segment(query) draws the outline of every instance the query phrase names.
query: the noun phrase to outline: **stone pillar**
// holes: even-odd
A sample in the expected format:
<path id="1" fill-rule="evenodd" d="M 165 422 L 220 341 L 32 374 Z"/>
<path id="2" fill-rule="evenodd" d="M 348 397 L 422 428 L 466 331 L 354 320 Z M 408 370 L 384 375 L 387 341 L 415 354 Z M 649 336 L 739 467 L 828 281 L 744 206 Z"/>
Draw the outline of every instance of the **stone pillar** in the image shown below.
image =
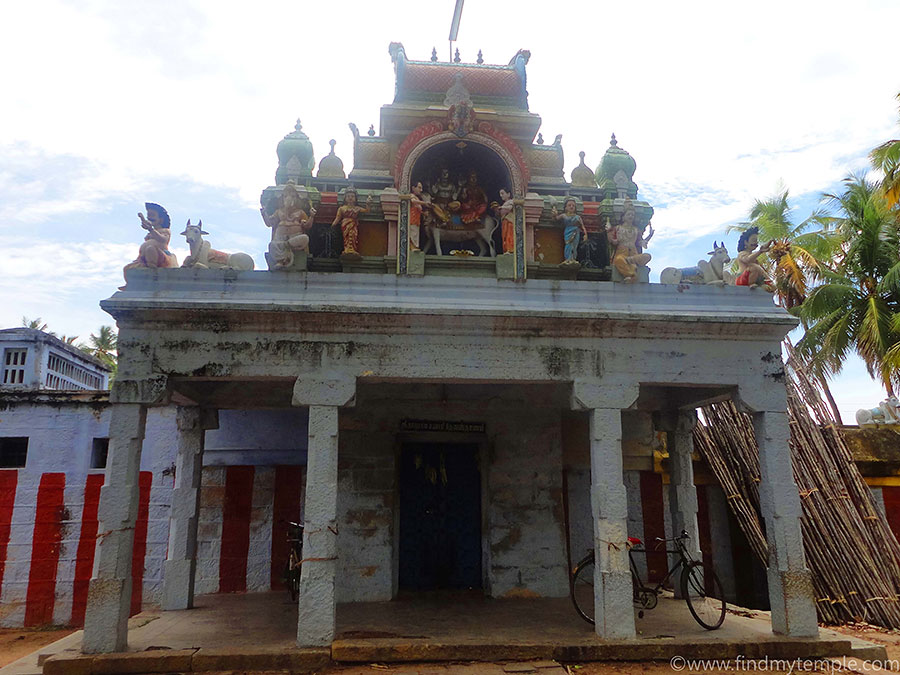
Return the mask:
<path id="1" fill-rule="evenodd" d="M 594 523 L 595 549 L 595 630 L 598 636 L 608 639 L 632 638 L 636 637 L 632 599 L 632 583 L 627 550 L 627 501 L 624 481 L 621 436 L 621 413 L 619 409 L 599 408 L 590 411 L 591 506 Z"/>
<path id="2" fill-rule="evenodd" d="M 517 198 L 513 200 L 515 217 L 514 226 L 514 277 L 516 281 L 525 281 L 527 273 L 526 254 L 525 217 L 525 200 L 521 198 Z"/>
<path id="3" fill-rule="evenodd" d="M 335 576 L 337 565 L 337 533 L 336 518 L 337 496 L 338 412 L 337 406 L 310 406 L 309 411 L 307 481 L 303 543 L 303 560 L 301 572 L 297 635 L 298 646 L 329 646 L 334 638 L 335 630 Z"/>
<path id="4" fill-rule="evenodd" d="M 790 432 L 788 416 L 784 410 L 752 413 L 760 460 L 760 505 L 765 524 L 769 555 L 767 574 L 773 632 L 794 637 L 815 637 L 818 633 L 814 588 L 809 571 L 806 567 L 801 528 L 801 502 L 793 474 L 789 444 Z"/>
<path id="5" fill-rule="evenodd" d="M 698 503 L 692 463 L 693 447 L 693 429 L 697 420 L 695 411 L 691 410 L 660 415 L 663 422 L 659 427 L 667 432 L 667 440 L 670 470 L 669 498 L 672 523 L 672 536 L 678 536 L 685 530 L 689 536 L 685 546 L 693 559 L 702 561 L 699 538 L 699 530 L 697 517 Z M 675 588 L 676 598 L 681 596 L 680 584 L 676 583 Z"/>
<path id="6" fill-rule="evenodd" d="M 101 489 L 99 509 L 99 525 L 93 577 L 89 585 L 82 649 L 83 653 L 100 653 L 125 651 L 127 644 L 127 621 L 129 617 L 132 583 L 131 573 L 133 538 L 139 499 L 139 472 L 146 417 L 146 407 L 139 403 L 116 403 L 112 406 L 109 433 L 110 441 L 105 483 Z"/>
<path id="7" fill-rule="evenodd" d="M 594 382 L 573 382 L 572 409 L 587 409 L 589 416 L 591 477 L 591 507 L 594 524 L 595 572 L 594 586 L 595 598 L 595 631 L 599 637 L 607 639 L 627 639 L 636 637 L 632 599 L 633 591 L 627 547 L 627 499 L 624 481 L 621 410 L 630 406 L 638 396 L 639 385 L 632 380 L 614 380 L 610 378 Z"/>
<path id="8" fill-rule="evenodd" d="M 162 610 L 179 610 L 193 608 L 197 545 L 197 532 L 204 437 L 204 430 L 218 427 L 216 411 L 203 411 L 196 407 L 181 407 L 177 409 L 178 446 L 175 469 L 175 481 L 172 497 L 169 525 L 168 553 L 164 568 Z"/>
<path id="9" fill-rule="evenodd" d="M 338 558 L 337 541 L 338 429 L 339 407 L 352 404 L 355 395 L 355 379 L 315 380 L 299 378 L 294 389 L 293 404 L 309 406 L 305 519 L 298 613 L 297 644 L 301 647 L 331 646 L 335 633 L 335 586 Z"/>
<path id="10" fill-rule="evenodd" d="M 408 275 L 408 269 L 410 246 L 410 209 L 412 194 L 400 194 L 399 215 L 397 233 L 397 275 Z"/>

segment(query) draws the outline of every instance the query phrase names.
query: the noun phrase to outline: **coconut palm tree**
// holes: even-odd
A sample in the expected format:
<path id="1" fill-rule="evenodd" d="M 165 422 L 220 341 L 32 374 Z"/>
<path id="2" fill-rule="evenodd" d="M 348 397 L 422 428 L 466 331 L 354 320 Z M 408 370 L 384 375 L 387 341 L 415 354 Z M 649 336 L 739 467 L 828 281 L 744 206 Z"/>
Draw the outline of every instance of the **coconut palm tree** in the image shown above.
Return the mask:
<path id="1" fill-rule="evenodd" d="M 48 324 L 42 321 L 41 317 L 37 317 L 36 319 L 29 319 L 28 317 L 22 316 L 22 326 L 30 329 L 34 329 L 50 333 L 48 334 L 54 335 L 54 333 L 48 331 Z"/>
<path id="2" fill-rule="evenodd" d="M 774 283 L 779 304 L 789 309 L 799 306 L 805 299 L 810 281 L 820 278 L 822 269 L 827 266 L 839 245 L 839 237 L 830 229 L 823 212 L 816 211 L 799 224 L 792 223 L 788 189 L 781 187 L 776 194 L 765 200 L 756 200 L 749 213 L 749 221 L 730 227 L 729 231 L 742 232 L 752 227 L 758 228 L 760 242 L 773 242 L 769 252 L 760 257 L 764 267 L 767 262 L 774 266 Z"/>
<path id="3" fill-rule="evenodd" d="M 832 222 L 845 239 L 833 268 L 820 266 L 821 283 L 814 287 L 798 312 L 806 331 L 796 347 L 821 376 L 839 373 L 847 355 L 854 350 L 865 363 L 870 376 L 879 380 L 891 395 L 900 385 L 900 372 L 892 359 L 900 348 L 900 266 L 897 213 L 892 212 L 877 185 L 860 176 L 851 176 L 844 180 L 844 191 L 837 195 L 826 195 L 839 212 Z"/>
<path id="4" fill-rule="evenodd" d="M 112 369 L 114 374 L 116 370 L 117 362 L 117 334 L 111 326 L 101 326 L 97 334 L 91 333 L 89 339 L 89 343 L 79 347 L 83 350 L 100 360 Z"/>
<path id="5" fill-rule="evenodd" d="M 871 151 L 870 159 L 874 167 L 882 172 L 883 176 L 881 183 L 881 189 L 889 207 L 897 207 L 900 203 L 900 139 L 894 139 L 885 142 Z M 896 97 L 900 100 L 900 94 Z"/>

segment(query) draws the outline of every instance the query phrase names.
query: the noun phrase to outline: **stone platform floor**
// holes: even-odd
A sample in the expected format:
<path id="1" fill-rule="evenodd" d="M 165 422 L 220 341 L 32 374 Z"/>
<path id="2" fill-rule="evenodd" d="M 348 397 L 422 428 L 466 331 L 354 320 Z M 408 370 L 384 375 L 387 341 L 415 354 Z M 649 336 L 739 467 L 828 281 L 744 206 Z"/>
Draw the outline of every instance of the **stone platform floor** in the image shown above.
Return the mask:
<path id="1" fill-rule="evenodd" d="M 491 600 L 470 592 L 407 595 L 391 602 L 341 604 L 337 609 L 338 635 L 330 650 L 331 660 L 343 663 L 454 661 L 522 661 L 548 659 L 573 662 L 599 660 L 668 660 L 673 657 L 727 659 L 740 655 L 745 659 L 778 658 L 786 659 L 849 656 L 872 659 L 885 658 L 884 648 L 823 629 L 816 640 L 793 639 L 772 635 L 767 612 L 730 611 L 719 631 L 706 631 L 694 621 L 683 601 L 662 597 L 658 607 L 637 620 L 638 640 L 610 642 L 598 639 L 590 625 L 578 618 L 568 598 Z M 295 647 L 296 609 L 285 592 L 199 596 L 193 610 L 167 612 L 145 611 L 129 620 L 129 652 L 144 663 L 138 672 L 174 672 L 170 670 L 153 670 L 153 662 L 167 659 L 174 671 L 265 670 L 293 670 L 300 673 L 305 662 L 313 671 L 329 658 L 328 650 L 301 651 Z M 2 675 L 27 675 L 41 672 L 38 662 L 58 653 L 44 672 L 72 672 L 73 665 L 58 662 L 79 655 L 81 631 L 1 670 Z M 83 672 L 110 672 L 112 655 L 99 657 L 93 670 L 82 662 Z"/>

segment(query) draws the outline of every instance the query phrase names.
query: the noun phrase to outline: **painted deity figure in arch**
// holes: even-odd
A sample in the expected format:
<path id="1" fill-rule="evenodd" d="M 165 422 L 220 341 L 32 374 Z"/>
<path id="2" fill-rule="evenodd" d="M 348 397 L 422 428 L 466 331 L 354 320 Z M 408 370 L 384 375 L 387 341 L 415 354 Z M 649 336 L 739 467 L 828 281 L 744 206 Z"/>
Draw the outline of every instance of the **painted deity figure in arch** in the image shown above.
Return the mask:
<path id="1" fill-rule="evenodd" d="M 501 222 L 502 249 L 504 254 L 513 254 L 515 245 L 515 218 L 514 203 L 510 191 L 505 188 L 501 188 L 499 192 L 500 199 L 500 203 L 494 202 L 492 207 L 496 216 Z"/>
<path id="2" fill-rule="evenodd" d="M 350 186 L 345 191 L 344 204 L 338 208 L 332 227 L 340 226 L 343 237 L 343 248 L 342 259 L 362 259 L 359 250 L 359 214 L 368 212 L 372 202 L 371 195 L 367 197 L 365 208 L 358 205 L 358 193 L 354 187 Z"/>
<path id="3" fill-rule="evenodd" d="M 488 207 L 488 203 L 486 194 L 479 184 L 477 173 L 474 169 L 469 171 L 467 181 L 461 190 L 460 199 L 460 216 L 462 223 L 466 228 L 477 227 L 481 225 L 483 217 Z"/>
<path id="4" fill-rule="evenodd" d="M 421 226 L 428 223 L 424 222 L 432 206 L 430 194 L 426 193 L 420 180 L 412 187 L 412 194 L 410 202 L 409 237 L 411 246 L 413 250 L 419 251 Z"/>
<path id="5" fill-rule="evenodd" d="M 309 251 L 309 231 L 313 224 L 316 212 L 307 196 L 301 196 L 293 183 L 288 183 L 283 189 L 281 196 L 281 205 L 271 217 L 267 215 L 265 209 L 261 209 L 262 216 L 267 225 L 273 228 L 273 236 L 268 248 L 275 267 L 280 268 L 290 267 L 293 263 L 295 252 Z"/>
<path id="6" fill-rule="evenodd" d="M 766 271 L 758 262 L 759 257 L 771 249 L 772 241 L 758 247 L 758 227 L 751 227 L 742 233 L 739 239 L 737 259 L 739 273 L 735 281 L 735 285 L 753 287 L 764 287 L 768 290 L 772 287 Z"/>
<path id="7" fill-rule="evenodd" d="M 457 201 L 459 194 L 459 188 L 451 178 L 449 168 L 443 167 L 440 172 L 440 176 L 431 186 L 429 191 L 432 197 L 433 211 L 439 225 L 449 223 L 451 219 L 451 213 L 458 210 L 461 204 Z"/>
<path id="8" fill-rule="evenodd" d="M 564 250 L 564 259 L 561 265 L 574 267 L 581 265 L 577 260 L 578 249 L 582 236 L 587 240 L 587 232 L 581 217 L 577 212 L 576 199 L 569 197 L 564 202 L 563 213 L 559 213 L 555 205 L 552 209 L 552 218 L 563 224 Z"/>
<path id="9" fill-rule="evenodd" d="M 141 227 L 148 231 L 140 248 L 138 257 L 123 268 L 124 275 L 128 270 L 138 268 L 171 268 L 178 267 L 177 257 L 167 249 L 171 236 L 169 215 L 163 207 L 154 203 L 145 203 L 146 218 L 142 212 L 137 214 L 141 223 Z"/>
<path id="10" fill-rule="evenodd" d="M 635 211 L 633 202 L 626 198 L 621 223 L 615 228 L 610 227 L 608 220 L 606 226 L 610 243 L 615 247 L 612 261 L 613 265 L 626 283 L 637 282 L 637 266 L 644 266 L 651 260 L 652 256 L 642 250 L 647 246 L 654 233 L 652 226 L 650 226 L 648 235 L 644 239 L 643 230 L 634 225 Z"/>

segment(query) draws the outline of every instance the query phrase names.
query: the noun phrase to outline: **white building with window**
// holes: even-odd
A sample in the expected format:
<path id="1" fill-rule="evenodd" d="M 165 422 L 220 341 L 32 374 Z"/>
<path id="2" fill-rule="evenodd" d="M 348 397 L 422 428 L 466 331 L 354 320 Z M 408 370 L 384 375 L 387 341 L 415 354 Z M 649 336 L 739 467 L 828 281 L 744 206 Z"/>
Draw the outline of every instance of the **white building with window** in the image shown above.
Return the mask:
<path id="1" fill-rule="evenodd" d="M 0 351 L 2 367 L 0 386 L 44 390 L 104 390 L 108 388 L 110 368 L 97 359 L 52 335 L 37 329 L 21 327 L 0 330 Z"/>

